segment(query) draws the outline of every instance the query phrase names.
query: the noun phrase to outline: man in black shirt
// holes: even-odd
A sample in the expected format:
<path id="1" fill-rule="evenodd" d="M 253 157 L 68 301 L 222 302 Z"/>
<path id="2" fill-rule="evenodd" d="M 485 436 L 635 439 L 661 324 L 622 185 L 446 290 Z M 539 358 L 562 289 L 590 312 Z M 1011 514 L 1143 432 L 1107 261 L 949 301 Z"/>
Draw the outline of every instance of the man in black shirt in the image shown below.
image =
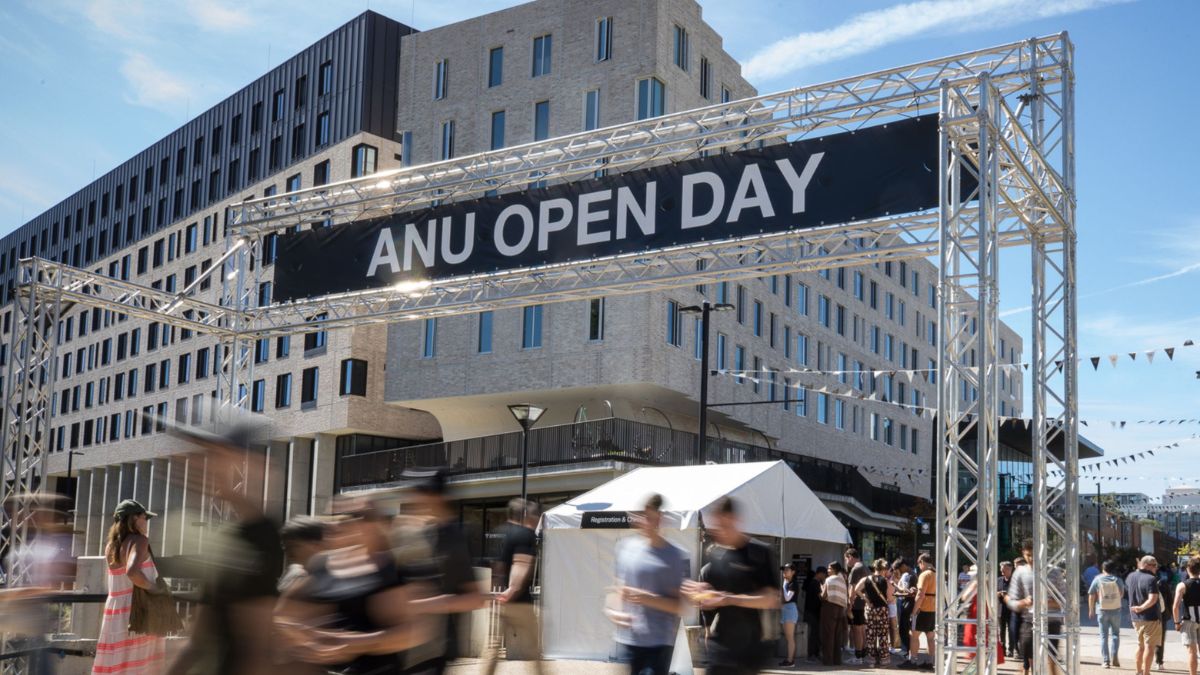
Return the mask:
<path id="1" fill-rule="evenodd" d="M 774 651 L 763 646 L 763 610 L 779 608 L 781 595 L 775 585 L 776 567 L 771 549 L 764 543 L 750 538 L 740 530 L 736 504 L 732 498 L 723 497 L 706 516 L 706 526 L 715 544 L 709 552 L 707 581 L 685 584 L 688 595 L 702 610 L 713 611 L 715 615 L 709 632 L 708 649 L 709 662 L 706 672 L 710 675 L 738 675 L 757 673 L 766 655 Z"/>
<path id="2" fill-rule="evenodd" d="M 808 635 L 806 656 L 809 663 L 816 663 L 820 658 L 820 616 L 821 604 L 820 591 L 828 573 L 824 566 L 819 566 L 814 572 L 806 578 L 804 586 L 804 620 L 807 625 Z"/>
<path id="3" fill-rule="evenodd" d="M 494 579 L 505 579 L 507 586 L 496 597 L 501 606 L 504 642 L 508 660 L 531 660 L 537 673 L 542 673 L 540 645 L 541 629 L 531 593 L 537 550 L 536 535 L 534 531 L 541 512 L 535 503 L 514 497 L 508 504 L 508 521 L 503 527 L 504 536 L 501 553 Z M 491 645 L 484 660 L 483 674 L 493 675 L 497 666 L 498 645 Z"/>

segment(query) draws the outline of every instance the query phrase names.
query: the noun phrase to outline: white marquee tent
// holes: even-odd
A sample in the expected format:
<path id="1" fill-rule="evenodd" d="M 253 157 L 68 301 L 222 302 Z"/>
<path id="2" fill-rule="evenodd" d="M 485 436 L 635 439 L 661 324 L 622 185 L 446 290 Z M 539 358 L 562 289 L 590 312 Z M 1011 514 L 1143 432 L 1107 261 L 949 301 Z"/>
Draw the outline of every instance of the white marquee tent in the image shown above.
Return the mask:
<path id="1" fill-rule="evenodd" d="M 849 542 L 849 532 L 783 461 L 755 463 L 636 469 L 546 512 L 542 521 L 542 592 L 544 616 L 554 617 L 543 625 L 543 650 L 547 657 L 604 660 L 614 656 L 613 627 L 603 613 L 607 589 L 613 583 L 614 555 L 617 543 L 622 537 L 637 536 L 632 529 L 584 527 L 604 520 L 603 513 L 612 514 L 618 522 L 622 513 L 640 510 L 646 497 L 655 492 L 664 497 L 663 536 L 689 554 L 694 578 L 701 564 L 701 526 L 704 513 L 725 495 L 736 499 L 741 509 L 742 529 L 749 534 L 780 540 L 786 553 L 804 554 L 822 562 L 839 558 L 843 545 Z"/>

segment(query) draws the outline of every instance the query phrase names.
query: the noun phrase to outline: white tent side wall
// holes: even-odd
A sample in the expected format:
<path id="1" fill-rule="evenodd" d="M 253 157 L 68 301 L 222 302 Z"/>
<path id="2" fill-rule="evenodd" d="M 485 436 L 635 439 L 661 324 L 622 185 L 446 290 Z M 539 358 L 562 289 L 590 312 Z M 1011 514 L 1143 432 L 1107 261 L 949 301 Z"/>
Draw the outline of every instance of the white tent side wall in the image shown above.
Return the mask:
<path id="1" fill-rule="evenodd" d="M 633 529 L 563 529 L 544 529 L 542 553 L 544 563 L 541 588 L 544 616 L 551 619 L 543 622 L 543 651 L 546 657 L 559 659 L 608 660 L 615 656 L 614 626 L 604 614 L 606 595 L 614 580 L 615 553 L 619 540 L 639 534 Z M 700 556 L 698 529 L 680 530 L 663 528 L 664 538 L 684 550 L 690 559 L 692 578 L 698 573 Z M 689 622 L 694 623 L 694 615 Z"/>

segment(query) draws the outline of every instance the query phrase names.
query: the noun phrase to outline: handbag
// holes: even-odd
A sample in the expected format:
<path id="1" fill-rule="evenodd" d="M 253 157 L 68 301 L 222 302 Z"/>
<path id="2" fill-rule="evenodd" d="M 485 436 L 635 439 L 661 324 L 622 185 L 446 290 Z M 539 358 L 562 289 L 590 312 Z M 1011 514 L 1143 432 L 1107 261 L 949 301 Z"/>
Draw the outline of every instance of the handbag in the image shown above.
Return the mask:
<path id="1" fill-rule="evenodd" d="M 157 577 L 155 584 L 156 593 L 134 585 L 132 597 L 128 630 L 132 633 L 148 635 L 164 636 L 182 631 L 183 623 L 176 609 L 176 603 L 162 577 Z"/>

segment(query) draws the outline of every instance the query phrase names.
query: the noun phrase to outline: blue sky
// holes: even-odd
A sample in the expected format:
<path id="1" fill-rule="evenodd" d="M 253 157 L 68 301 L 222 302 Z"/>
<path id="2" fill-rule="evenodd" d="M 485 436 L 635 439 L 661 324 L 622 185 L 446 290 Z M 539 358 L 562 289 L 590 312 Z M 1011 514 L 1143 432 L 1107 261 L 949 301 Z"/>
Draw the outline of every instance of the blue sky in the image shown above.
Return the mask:
<path id="1" fill-rule="evenodd" d="M 1179 349 L 1172 362 L 1160 351 L 1151 365 L 1140 352 L 1200 340 L 1200 210 L 1194 199 L 1200 143 L 1194 116 L 1200 99 L 1193 86 L 1200 50 L 1193 28 L 1200 23 L 1200 2 L 1157 0 L 939 0 L 830 3 L 816 0 L 706 0 L 703 13 L 761 92 L 785 89 L 1064 30 L 1076 44 L 1077 88 L 1079 355 L 1122 355 L 1116 369 L 1104 358 L 1097 372 L 1086 361 L 1079 370 L 1081 417 L 1094 422 L 1082 432 L 1117 457 L 1200 434 L 1200 424 L 1111 429 L 1107 420 L 1200 419 L 1200 346 Z M 518 3 L 499 0 L 417 0 L 357 2 L 271 1 L 19 0 L 0 5 L 0 81 L 5 82 L 0 129 L 0 233 L 6 233 L 49 207 L 367 7 L 419 28 L 431 28 Z M 1182 478 L 1200 485 L 1200 441 L 1190 440 L 1178 448 L 1156 452 L 1154 458 L 1106 471 L 1127 481 L 1102 481 L 1103 488 L 1157 494 Z M 1001 304 L 1011 326 L 1028 335 L 1028 258 L 1018 251 L 1002 258 Z M 1082 490 L 1096 489 L 1086 478 Z"/>

